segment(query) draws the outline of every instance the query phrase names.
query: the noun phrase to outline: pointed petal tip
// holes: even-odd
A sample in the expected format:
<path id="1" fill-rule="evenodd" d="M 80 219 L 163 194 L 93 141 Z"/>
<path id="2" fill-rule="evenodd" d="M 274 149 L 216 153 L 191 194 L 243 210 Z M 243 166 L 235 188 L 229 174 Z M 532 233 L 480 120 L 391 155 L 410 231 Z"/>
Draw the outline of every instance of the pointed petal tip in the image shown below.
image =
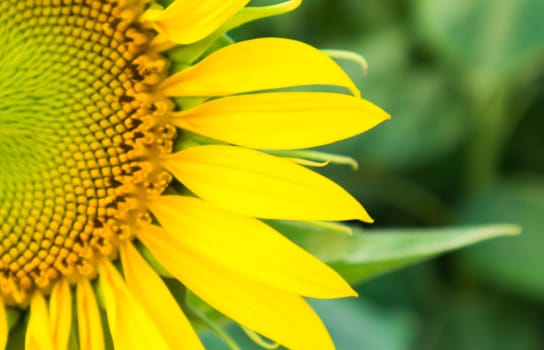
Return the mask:
<path id="1" fill-rule="evenodd" d="M 344 280 L 344 284 L 338 286 L 338 290 L 333 294 L 327 297 L 321 299 L 329 299 L 346 298 L 351 297 L 358 298 L 359 295 L 357 291 L 356 291 L 345 281 Z"/>
<path id="2" fill-rule="evenodd" d="M 212 100 L 189 109 L 171 113 L 170 120 L 178 127 L 220 141 L 249 148 L 271 150 L 289 150 L 310 148 L 328 144 L 356 136 L 369 130 L 389 118 L 388 114 L 372 102 L 345 94 L 325 92 L 270 92 L 266 93 L 234 95 Z M 334 121 L 331 120 L 331 115 L 335 115 Z"/>
<path id="3" fill-rule="evenodd" d="M 363 205 L 358 202 L 357 201 L 357 206 L 356 211 L 354 211 L 353 219 L 365 223 L 371 224 L 375 221 L 366 210 L 363 206 Z"/>
<path id="4" fill-rule="evenodd" d="M 382 122 L 388 121 L 388 120 L 392 119 L 391 115 L 381 107 L 377 105 L 370 101 L 366 100 L 364 100 L 371 104 L 373 109 L 374 109 L 373 114 L 376 114 L 380 116 L 376 118 L 380 121 L 376 124 L 380 124 Z"/>
<path id="5" fill-rule="evenodd" d="M 376 221 L 375 220 L 367 214 L 365 212 L 365 215 L 358 218 L 358 220 L 359 220 L 365 223 L 372 224 Z"/>
<path id="6" fill-rule="evenodd" d="M 332 295 L 331 298 L 342 298 L 353 297 L 357 298 L 359 296 L 357 292 L 353 288 L 341 275 L 338 276 L 342 279 L 342 283 L 337 283 L 336 285 L 338 289 L 337 290 L 336 294 Z"/>
<path id="7" fill-rule="evenodd" d="M 348 291 L 342 295 L 338 295 L 340 296 L 335 297 L 335 299 L 340 298 L 358 298 L 359 296 L 358 292 L 356 292 L 351 286 L 349 289 L 349 293 Z"/>
<path id="8" fill-rule="evenodd" d="M 390 114 L 383 110 L 380 111 L 382 111 L 381 122 L 385 122 L 391 120 L 392 118 Z"/>

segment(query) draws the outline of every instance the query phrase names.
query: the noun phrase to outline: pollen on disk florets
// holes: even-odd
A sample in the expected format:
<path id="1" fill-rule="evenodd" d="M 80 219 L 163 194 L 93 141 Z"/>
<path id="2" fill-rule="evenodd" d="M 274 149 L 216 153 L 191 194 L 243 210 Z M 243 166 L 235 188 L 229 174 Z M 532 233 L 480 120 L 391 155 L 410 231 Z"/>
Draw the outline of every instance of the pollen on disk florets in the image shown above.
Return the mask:
<path id="1" fill-rule="evenodd" d="M 25 305 L 33 291 L 49 292 L 56 281 L 62 278 L 74 281 L 80 278 L 93 278 L 97 259 L 102 257 L 115 258 L 119 240 L 131 239 L 133 222 L 147 216 L 145 201 L 149 192 L 159 193 L 169 184 L 170 176 L 157 165 L 160 155 L 171 151 L 176 129 L 167 122 L 166 115 L 172 108 L 171 102 L 154 91 L 154 87 L 167 76 L 167 61 L 148 47 L 153 35 L 141 28 L 137 20 L 144 6 L 140 0 L 1 0 L 0 6 L 0 294 L 8 305 Z"/>

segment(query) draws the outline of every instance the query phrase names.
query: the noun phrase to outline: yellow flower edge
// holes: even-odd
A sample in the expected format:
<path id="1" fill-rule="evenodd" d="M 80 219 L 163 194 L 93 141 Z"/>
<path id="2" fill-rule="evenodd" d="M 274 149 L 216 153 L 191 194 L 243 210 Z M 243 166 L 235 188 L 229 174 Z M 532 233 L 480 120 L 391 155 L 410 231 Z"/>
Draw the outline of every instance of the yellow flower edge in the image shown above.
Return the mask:
<path id="1" fill-rule="evenodd" d="M 71 332 L 76 332 L 80 350 L 105 349 L 103 326 L 108 327 L 115 349 L 203 349 L 202 343 L 165 283 L 136 248 L 135 241 L 142 243 L 166 271 L 209 305 L 241 325 L 291 349 L 334 349 L 328 330 L 303 298 L 330 298 L 357 296 L 353 290 L 336 272 L 258 219 L 343 221 L 352 219 L 373 222 L 367 212 L 352 196 L 334 182 L 288 159 L 270 155 L 262 150 L 296 150 L 327 144 L 357 135 L 390 118 L 384 111 L 362 98 L 352 81 L 330 57 L 306 44 L 289 39 L 263 38 L 235 43 L 219 49 L 178 72 L 170 73 L 164 50 L 201 44 L 239 22 L 243 11 L 257 13 L 243 0 L 177 0 L 165 8 L 140 0 L 6 0 L 0 4 L 0 29 L 5 33 L 0 40 L 5 50 L 0 59 L 5 93 L 0 98 L 0 237 L 0 348 L 5 348 L 9 338 L 6 308 L 30 309 L 25 339 L 25 349 L 67 349 Z M 173 151 L 177 135 L 187 130 L 217 142 Z M 331 86 L 344 89 L 346 93 L 271 91 L 278 89 L 307 86 Z M 177 108 L 174 99 L 197 98 L 204 102 L 187 109 Z M 272 7 L 271 12 L 280 13 L 296 8 L 301 1 L 287 1 Z M 192 194 L 164 194 L 166 188 L 176 180 Z M 107 324 L 102 324 L 100 309 L 105 309 Z"/>

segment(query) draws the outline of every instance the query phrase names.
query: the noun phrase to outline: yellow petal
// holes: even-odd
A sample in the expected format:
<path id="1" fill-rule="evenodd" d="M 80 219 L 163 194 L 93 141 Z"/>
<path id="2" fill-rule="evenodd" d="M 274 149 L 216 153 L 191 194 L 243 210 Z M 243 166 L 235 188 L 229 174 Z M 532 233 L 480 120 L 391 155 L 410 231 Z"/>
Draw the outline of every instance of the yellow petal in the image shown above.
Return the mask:
<path id="1" fill-rule="evenodd" d="M 162 196 L 153 199 L 150 205 L 151 210 L 161 224 L 179 244 L 214 263 L 259 282 L 294 293 L 315 298 L 331 298 L 356 295 L 349 285 L 332 269 L 259 220 L 231 213 L 196 198 L 179 196 Z"/>
<path id="2" fill-rule="evenodd" d="M 30 317 L 29 319 L 25 337 L 25 350 L 54 350 L 52 339 L 46 302 L 44 297 L 40 292 L 36 292 L 32 297 L 30 303 Z"/>
<path id="3" fill-rule="evenodd" d="M 333 221 L 356 219 L 367 222 L 373 222 L 364 208 L 348 193 L 337 184 L 328 179 L 290 161 L 256 151 L 238 147 L 219 145 L 206 145 L 187 149 L 164 157 L 163 162 L 165 167 L 177 177 L 187 188 L 200 197 L 226 209 L 250 216 L 271 219 Z"/>
<path id="4" fill-rule="evenodd" d="M 147 350 L 152 349 L 157 350 L 170 349 L 156 325 L 128 289 L 123 279 L 113 265 L 108 261 L 105 260 L 100 262 L 99 267 L 100 283 L 103 295 L 109 327 L 112 337 L 115 349 Z"/>
<path id="5" fill-rule="evenodd" d="M 64 280 L 60 280 L 55 285 L 52 290 L 49 307 L 49 314 L 54 348 L 60 350 L 67 348 L 72 322 L 72 297 L 69 284 Z"/>
<path id="6" fill-rule="evenodd" d="M 98 306 L 93 289 L 87 279 L 83 279 L 78 282 L 76 292 L 78 322 L 79 346 L 79 350 L 104 350 L 103 331 Z"/>
<path id="7" fill-rule="evenodd" d="M 155 322 L 170 346 L 171 349 L 184 349 L 188 350 L 199 349 L 205 350 L 198 337 L 177 303 L 164 283 L 161 279 L 150 267 L 131 244 L 127 243 L 120 247 L 121 256 L 124 274 L 128 286 L 133 295 L 135 296 Z"/>
<path id="8" fill-rule="evenodd" d="M 141 21 L 149 23 L 160 33 L 172 41 L 179 44 L 189 44 L 200 40 L 211 34 L 215 31 L 249 2 L 249 0 L 176 0 L 164 10 L 151 9 L 145 12 L 141 17 Z"/>
<path id="9" fill-rule="evenodd" d="M 297 149 L 319 146 L 348 138 L 366 131 L 390 117 L 383 110 L 367 101 L 347 95 L 332 93 L 265 93 L 259 94 L 233 96 L 214 100 L 200 105 L 190 110 L 174 113 L 172 121 L 178 127 L 222 141 L 252 148 L 276 150 Z"/>
<path id="10" fill-rule="evenodd" d="M 5 305 L 2 298 L 0 296 L 0 350 L 4 350 L 6 346 L 9 332 L 9 329 L 7 321 L 7 316 L 6 312 Z"/>
<path id="11" fill-rule="evenodd" d="M 322 322 L 310 307 L 300 296 L 277 289 L 270 288 L 259 283 L 244 278 L 225 269 L 220 265 L 211 264 L 196 254 L 188 250 L 166 231 L 156 226 L 146 226 L 137 234 L 139 239 L 149 248 L 165 268 L 193 292 L 216 309 L 242 325 L 259 333 L 281 344 L 290 349 L 301 350 L 327 350 L 335 348 Z"/>
<path id="12" fill-rule="evenodd" d="M 346 87 L 355 95 L 359 95 L 357 88 L 346 74 L 330 57 L 316 49 L 304 43 L 288 39 L 278 38 L 262 38 L 232 44 L 213 53 L 194 66 L 171 76 L 161 86 L 165 93 L 170 96 L 186 97 L 195 96 L 221 96 L 248 92 L 297 86 L 318 85 L 328 85 Z"/>

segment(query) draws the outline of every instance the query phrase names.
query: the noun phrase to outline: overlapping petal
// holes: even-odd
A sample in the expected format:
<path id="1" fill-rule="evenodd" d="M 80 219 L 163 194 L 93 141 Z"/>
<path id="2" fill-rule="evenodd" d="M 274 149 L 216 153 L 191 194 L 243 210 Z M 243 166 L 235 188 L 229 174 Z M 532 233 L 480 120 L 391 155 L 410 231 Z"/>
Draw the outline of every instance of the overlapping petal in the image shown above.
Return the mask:
<path id="1" fill-rule="evenodd" d="M 161 196 L 153 200 L 151 204 L 152 212 L 177 243 L 214 264 L 275 288 L 283 289 L 293 293 L 316 298 L 331 298 L 357 295 L 350 286 L 332 269 L 290 241 L 270 227 L 256 219 L 231 213 L 216 207 L 197 198 L 180 196 Z"/>
<path id="2" fill-rule="evenodd" d="M 104 350 L 104 344 L 102 324 L 97 303 L 94 292 L 89 281 L 83 278 L 82 280 L 78 281 L 76 289 L 76 300 L 78 320 L 79 350 Z"/>
<path id="3" fill-rule="evenodd" d="M 1 350 L 5 349 L 7 342 L 9 331 L 9 329 L 7 321 L 7 316 L 4 302 L 2 297 L 0 297 L 0 350 Z"/>
<path id="4" fill-rule="evenodd" d="M 164 157 L 163 164 L 169 170 L 188 188 L 200 197 L 226 209 L 250 216 L 273 219 L 306 220 L 328 220 L 332 221 L 356 219 L 367 222 L 373 221 L 365 210 L 348 192 L 332 181 L 290 161 L 256 151 L 233 146 L 215 145 L 206 145 L 187 149 Z"/>
<path id="5" fill-rule="evenodd" d="M 126 243 L 120 247 L 123 270 L 127 285 L 132 293 L 142 305 L 157 325 L 171 349 L 186 349 L 195 350 L 204 349 L 198 337 L 177 303 L 164 283 L 161 279 L 145 261 L 131 244 Z"/>
<path id="6" fill-rule="evenodd" d="M 162 91 L 169 96 L 183 97 L 210 96 L 223 96 L 248 92 L 275 89 L 288 87 L 314 85 L 327 85 L 345 87 L 358 96 L 359 92 L 347 74 L 327 55 L 308 45 L 298 41 L 280 38 L 262 38 L 235 43 L 219 50 L 211 54 L 195 65 L 171 76 L 165 80 L 161 86 Z"/>
<path id="7" fill-rule="evenodd" d="M 46 301 L 44 297 L 40 292 L 35 292 L 31 299 L 30 306 L 30 316 L 27 327 L 25 338 L 25 350 L 54 350 L 51 333 L 48 313 Z"/>
<path id="8" fill-rule="evenodd" d="M 201 40 L 215 31 L 250 1 L 248 0 L 176 0 L 164 10 L 155 9 L 151 9 L 145 12 L 141 17 L 141 21 L 148 24 L 171 41 L 180 44 L 189 44 Z"/>
<path id="9" fill-rule="evenodd" d="M 298 149 L 319 146 L 341 140 L 364 132 L 390 117 L 378 107 L 368 101 L 346 95 L 333 93 L 263 93 L 258 94 L 233 96 L 210 101 L 189 110 L 173 113 L 172 120 L 176 126 L 222 141 L 247 147 L 274 150 Z"/>
<path id="10" fill-rule="evenodd" d="M 147 349 L 166 350 L 170 349 L 156 325 L 128 289 L 124 281 L 119 273 L 109 261 L 102 261 L 99 266 L 100 284 L 103 295 L 108 322 L 115 349 L 138 349 L 145 350 Z"/>
<path id="11" fill-rule="evenodd" d="M 278 289 L 268 287 L 254 281 L 246 279 L 237 274 L 225 269 L 220 265 L 215 265 L 182 245 L 168 232 L 156 226 L 145 226 L 137 234 L 138 238 L 150 249 L 164 267 L 192 291 L 212 306 L 230 318 L 244 326 L 272 339 L 288 348 L 300 350 L 328 350 L 334 348 L 326 329 L 317 315 L 301 297 Z"/>
<path id="12" fill-rule="evenodd" d="M 69 283 L 65 280 L 61 280 L 55 284 L 52 291 L 49 304 L 49 316 L 50 320 L 53 344 L 55 349 L 67 349 L 72 322 L 72 298 Z"/>

